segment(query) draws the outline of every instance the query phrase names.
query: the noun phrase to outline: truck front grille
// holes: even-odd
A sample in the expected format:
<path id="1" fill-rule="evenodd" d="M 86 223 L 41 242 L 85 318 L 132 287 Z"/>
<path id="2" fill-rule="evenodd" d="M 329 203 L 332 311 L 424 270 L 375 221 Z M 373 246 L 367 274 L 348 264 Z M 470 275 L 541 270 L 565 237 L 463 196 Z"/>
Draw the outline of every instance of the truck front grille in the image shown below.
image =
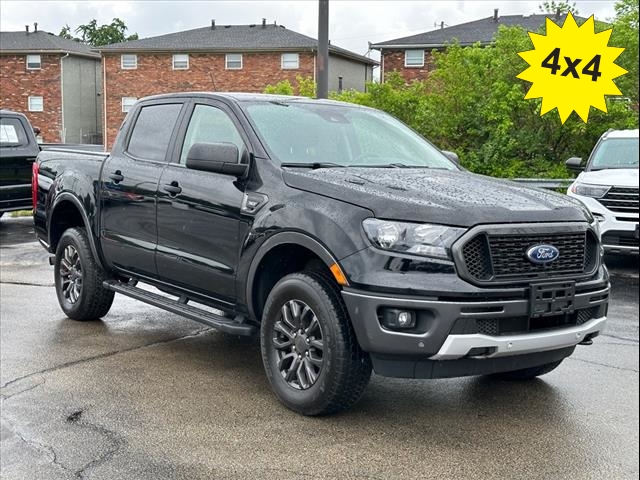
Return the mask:
<path id="1" fill-rule="evenodd" d="M 551 277 L 581 276 L 594 272 L 598 259 L 598 243 L 593 233 L 588 230 L 568 233 L 536 233 L 518 234 L 490 232 L 481 232 L 466 241 L 461 250 L 464 267 L 462 276 L 479 283 L 514 283 Z M 529 248 L 540 244 L 549 244 L 555 246 L 560 252 L 559 258 L 548 264 L 535 264 L 528 260 L 526 253 Z"/>
<path id="2" fill-rule="evenodd" d="M 612 187 L 603 198 L 599 199 L 599 202 L 608 209 L 614 212 L 620 213 L 633 214 L 638 216 L 639 212 L 639 189 L 630 187 Z"/>

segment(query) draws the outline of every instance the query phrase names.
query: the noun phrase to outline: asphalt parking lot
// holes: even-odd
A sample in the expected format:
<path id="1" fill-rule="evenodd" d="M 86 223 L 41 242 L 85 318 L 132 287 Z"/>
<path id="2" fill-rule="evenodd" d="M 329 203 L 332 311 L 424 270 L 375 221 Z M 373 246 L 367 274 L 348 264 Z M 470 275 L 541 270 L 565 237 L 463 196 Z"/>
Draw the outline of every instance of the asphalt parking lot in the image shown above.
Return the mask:
<path id="1" fill-rule="evenodd" d="M 120 296 L 104 321 L 83 323 L 67 319 L 58 307 L 46 253 L 34 240 L 30 219 L 5 219 L 0 220 L 1 446 L 1 475 L 3 479 L 197 479 L 201 478 L 230 479 L 349 479 L 442 478 L 615 479 L 638 478 L 638 379 L 638 257 L 607 258 L 612 274 L 612 296 L 607 331 L 589 347 L 581 347 L 555 371 L 529 383 L 509 383 L 479 377 L 426 381 L 398 380 L 374 376 L 362 400 L 350 411 L 333 417 L 305 418 L 288 411 L 273 396 L 264 375 L 257 341 L 225 335 L 182 318 Z"/>

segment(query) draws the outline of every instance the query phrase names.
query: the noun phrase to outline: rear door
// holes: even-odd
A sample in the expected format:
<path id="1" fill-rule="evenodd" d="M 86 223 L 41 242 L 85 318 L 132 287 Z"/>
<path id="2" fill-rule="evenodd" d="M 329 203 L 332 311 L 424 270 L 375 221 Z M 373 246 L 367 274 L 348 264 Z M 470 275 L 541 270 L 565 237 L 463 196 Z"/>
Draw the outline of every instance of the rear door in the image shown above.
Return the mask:
<path id="1" fill-rule="evenodd" d="M 157 273 L 155 262 L 155 251 L 157 243 L 156 198 L 158 183 L 163 168 L 169 160 L 169 152 L 184 104 L 182 101 L 168 100 L 163 102 L 144 105 L 136 111 L 128 136 L 119 144 L 114 147 L 114 152 L 110 158 L 105 161 L 101 175 L 101 243 L 106 262 L 117 269 L 139 275 L 155 277 Z"/>
<path id="2" fill-rule="evenodd" d="M 227 142 L 235 144 L 239 151 L 238 161 L 246 155 L 248 142 L 243 131 L 236 118 L 224 104 L 212 100 L 195 103 L 189 111 L 182 144 L 176 146 L 173 161 L 166 166 L 159 183 L 158 200 L 158 238 L 157 265 L 160 279 L 215 299 L 222 303 L 233 304 L 236 296 L 234 284 L 240 246 L 239 241 L 240 215 L 245 185 L 235 177 L 216 173 L 192 170 L 185 167 L 187 153 L 194 143 L 210 143 Z"/>

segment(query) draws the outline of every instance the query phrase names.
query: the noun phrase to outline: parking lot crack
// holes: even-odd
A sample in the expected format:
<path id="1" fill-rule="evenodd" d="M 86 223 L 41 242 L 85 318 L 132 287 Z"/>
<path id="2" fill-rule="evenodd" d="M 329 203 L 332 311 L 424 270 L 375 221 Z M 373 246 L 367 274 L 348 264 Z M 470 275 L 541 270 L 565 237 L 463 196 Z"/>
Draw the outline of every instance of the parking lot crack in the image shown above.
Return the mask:
<path id="1" fill-rule="evenodd" d="M 84 479 L 89 471 L 92 470 L 108 461 L 121 449 L 125 442 L 117 433 L 102 426 L 88 421 L 84 415 L 84 410 L 78 410 L 67 416 L 66 421 L 94 432 L 104 437 L 109 441 L 110 445 L 105 452 L 85 464 L 73 474 L 77 478 Z"/>
<path id="2" fill-rule="evenodd" d="M 39 375 L 50 373 L 78 365 L 95 361 L 121 354 L 143 349 L 172 343 L 183 340 L 197 337 L 215 329 L 213 328 L 207 327 L 186 335 L 152 342 L 132 347 L 108 352 L 67 362 L 24 375 L 13 379 L 6 382 L 0 386 L 0 391 L 23 380 Z"/>
<path id="3" fill-rule="evenodd" d="M 17 396 L 32 390 L 40 386 L 45 383 L 45 379 L 40 382 L 23 389 L 16 392 L 5 395 L 6 394 L 0 394 L 0 398 L 5 401 L 9 399 Z"/>
<path id="4" fill-rule="evenodd" d="M 27 282 L 9 281 L 0 281 L 0 284 L 11 285 L 24 286 L 45 287 L 50 287 L 56 285 L 52 282 L 42 283 Z"/>
<path id="5" fill-rule="evenodd" d="M 638 373 L 640 371 L 639 370 L 631 368 L 619 367 L 602 363 L 584 359 L 573 357 L 569 357 L 570 360 L 580 361 L 581 362 L 596 365 L 614 369 L 618 370 L 627 371 Z"/>
<path id="6" fill-rule="evenodd" d="M 51 446 L 26 437 L 23 433 L 18 430 L 7 417 L 3 415 L 3 418 L 11 428 L 10 429 L 13 434 L 14 434 L 25 444 L 38 452 L 42 453 L 49 459 L 50 463 L 75 476 L 76 472 L 60 461 L 54 448 Z"/>

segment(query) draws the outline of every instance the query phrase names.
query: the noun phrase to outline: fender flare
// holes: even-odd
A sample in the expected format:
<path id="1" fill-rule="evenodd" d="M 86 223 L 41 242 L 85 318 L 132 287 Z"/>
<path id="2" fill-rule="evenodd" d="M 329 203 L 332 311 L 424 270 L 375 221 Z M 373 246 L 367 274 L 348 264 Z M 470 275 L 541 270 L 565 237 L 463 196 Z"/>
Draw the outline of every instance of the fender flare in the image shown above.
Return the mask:
<path id="1" fill-rule="evenodd" d="M 62 192 L 57 195 L 51 206 L 49 216 L 48 214 L 47 227 L 49 245 L 53 245 L 51 237 L 51 220 L 54 216 L 57 207 L 63 202 L 68 201 L 74 205 L 80 213 L 84 226 L 87 231 L 87 236 L 94 259 L 98 262 L 100 266 L 104 268 L 104 264 L 101 256 L 98 252 L 90 222 L 85 209 L 80 200 L 73 194 L 69 192 Z"/>
<path id="2" fill-rule="evenodd" d="M 304 233 L 293 231 L 288 231 L 275 234 L 262 243 L 255 255 L 251 263 L 247 276 L 247 280 L 245 288 L 245 295 L 247 306 L 251 316 L 255 318 L 255 313 L 252 300 L 252 293 L 257 269 L 264 257 L 274 248 L 280 245 L 287 244 L 295 244 L 306 248 L 318 255 L 323 262 L 329 267 L 338 262 L 331 252 L 324 245 L 314 238 Z"/>

